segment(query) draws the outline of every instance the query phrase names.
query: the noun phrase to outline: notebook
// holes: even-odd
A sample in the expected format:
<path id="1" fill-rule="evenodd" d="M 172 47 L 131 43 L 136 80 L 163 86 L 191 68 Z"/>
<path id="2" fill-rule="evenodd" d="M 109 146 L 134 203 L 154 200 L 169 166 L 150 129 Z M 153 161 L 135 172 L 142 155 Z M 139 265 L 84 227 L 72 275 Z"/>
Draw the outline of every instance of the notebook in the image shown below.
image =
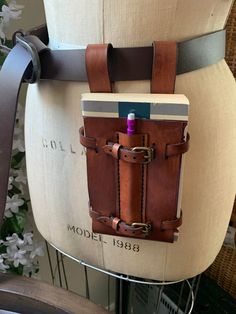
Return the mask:
<path id="1" fill-rule="evenodd" d="M 127 117 L 128 113 L 134 112 L 136 118 L 152 119 L 157 120 L 177 120 L 188 121 L 189 102 L 186 96 L 177 94 L 128 94 L 96 93 L 87 93 L 82 95 L 81 103 L 83 116 L 92 117 L 99 117 L 116 118 Z"/>

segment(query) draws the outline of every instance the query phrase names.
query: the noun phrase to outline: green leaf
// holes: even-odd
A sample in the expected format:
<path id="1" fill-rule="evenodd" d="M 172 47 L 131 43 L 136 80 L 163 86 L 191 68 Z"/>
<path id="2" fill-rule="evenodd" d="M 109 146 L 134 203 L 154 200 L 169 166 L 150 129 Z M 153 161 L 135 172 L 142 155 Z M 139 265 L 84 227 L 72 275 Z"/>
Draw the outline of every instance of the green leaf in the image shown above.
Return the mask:
<path id="1" fill-rule="evenodd" d="M 8 48 L 12 48 L 13 47 L 13 43 L 11 39 L 6 39 L 4 43 L 4 45 L 8 47 Z M 1 1 L 2 0 L 0 0 L 0 1 Z"/>
<path id="2" fill-rule="evenodd" d="M 4 245 L 0 245 L 0 254 L 6 253 L 6 251 L 7 247 Z"/>
<path id="3" fill-rule="evenodd" d="M 18 275 L 23 275 L 23 267 L 25 267 L 21 264 L 20 263 L 18 267 L 14 267 L 14 266 L 12 263 L 10 266 L 10 270 L 9 268 L 10 272 L 11 272 Z"/>
<path id="4" fill-rule="evenodd" d="M 23 211 L 27 213 L 28 209 L 28 204 L 26 204 L 30 201 L 26 201 L 24 198 L 20 198 L 23 199 L 25 203 L 21 206 L 19 212 Z"/>
<path id="5" fill-rule="evenodd" d="M 6 58 L 6 55 L 0 52 L 0 64 L 1 66 L 4 62 Z"/>
<path id="6" fill-rule="evenodd" d="M 8 195 L 11 197 L 16 194 L 21 194 L 21 190 L 19 190 L 13 183 L 12 185 L 12 189 L 8 191 Z"/>
<path id="7" fill-rule="evenodd" d="M 7 1 L 5 0 L 0 0 L 0 7 L 1 9 L 3 5 L 7 5 Z"/>
<path id="8" fill-rule="evenodd" d="M 20 231 L 23 231 L 27 220 L 27 211 L 22 209 L 15 215 L 16 218 L 18 227 L 22 230 Z"/>
<path id="9" fill-rule="evenodd" d="M 1 228 L 0 233 L 0 237 L 1 239 L 5 239 L 8 236 L 12 235 L 15 231 L 12 226 L 11 219 L 12 218 L 9 218 L 4 220 L 2 225 Z"/>
<path id="10" fill-rule="evenodd" d="M 5 239 L 7 236 L 11 236 L 13 233 L 17 233 L 19 235 L 23 232 L 27 219 L 27 211 L 23 209 L 20 209 L 18 214 L 13 214 L 13 217 L 12 217 L 5 219 L 2 225 L 0 232 L 0 237 L 1 239 Z"/>
<path id="11" fill-rule="evenodd" d="M 20 152 L 16 153 L 16 154 L 12 156 L 11 164 L 11 168 L 17 168 L 18 164 L 24 159 L 25 155 L 25 153 L 23 152 Z"/>
<path id="12" fill-rule="evenodd" d="M 9 47 L 7 48 L 11 48 L 13 47 L 13 43 L 12 40 L 8 39 L 6 39 L 4 43 L 3 44 L 3 45 Z M 1 52 L 0 53 L 0 64 L 1 66 L 4 62 L 7 56 L 5 53 Z"/>

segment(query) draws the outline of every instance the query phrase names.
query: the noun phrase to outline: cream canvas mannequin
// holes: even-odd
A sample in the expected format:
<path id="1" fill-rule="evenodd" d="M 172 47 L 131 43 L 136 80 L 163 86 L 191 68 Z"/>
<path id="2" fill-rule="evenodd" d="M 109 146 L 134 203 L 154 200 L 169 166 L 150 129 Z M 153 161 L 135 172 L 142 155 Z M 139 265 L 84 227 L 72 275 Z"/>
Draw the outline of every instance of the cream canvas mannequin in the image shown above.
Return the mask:
<path id="1" fill-rule="evenodd" d="M 82 123 L 80 108 L 80 94 L 89 91 L 86 83 L 48 81 L 29 87 L 27 99 L 26 120 L 26 143 L 28 176 L 34 216 L 38 229 L 47 240 L 66 254 L 100 267 L 120 273 L 160 280 L 176 280 L 191 277 L 205 270 L 214 260 L 222 244 L 229 220 L 236 188 L 236 143 L 236 87 L 234 79 L 224 60 L 216 64 L 190 73 L 177 76 L 175 93 L 185 94 L 189 98 L 191 105 L 189 129 L 191 136 L 191 150 L 186 154 L 184 171 L 182 204 L 183 212 L 183 224 L 180 229 L 180 236 L 177 242 L 173 244 L 125 238 L 95 235 L 91 234 L 91 223 L 88 213 L 88 202 L 85 153 L 79 142 L 78 130 Z M 114 47 L 121 47 L 150 45 L 155 40 L 174 40 L 179 41 L 223 29 L 233 1 L 217 0 L 98 0 L 72 0 L 67 2 L 60 0 L 44 0 L 51 48 L 58 49 L 85 47 L 89 43 L 111 42 Z M 116 82 L 114 92 L 149 93 L 151 82 L 145 81 L 137 82 Z M 119 238 L 124 244 L 122 248 L 116 246 Z M 131 251 L 125 248 L 125 242 L 131 243 Z"/>

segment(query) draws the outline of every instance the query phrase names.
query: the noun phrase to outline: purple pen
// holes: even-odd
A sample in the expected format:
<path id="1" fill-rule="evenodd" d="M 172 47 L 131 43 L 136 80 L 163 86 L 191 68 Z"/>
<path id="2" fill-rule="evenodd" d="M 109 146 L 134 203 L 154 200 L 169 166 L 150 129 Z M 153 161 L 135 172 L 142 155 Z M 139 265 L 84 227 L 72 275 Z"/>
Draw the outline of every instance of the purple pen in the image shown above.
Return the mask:
<path id="1" fill-rule="evenodd" d="M 132 135 L 135 134 L 135 114 L 133 113 L 129 113 L 127 117 L 127 133 L 128 135 Z"/>

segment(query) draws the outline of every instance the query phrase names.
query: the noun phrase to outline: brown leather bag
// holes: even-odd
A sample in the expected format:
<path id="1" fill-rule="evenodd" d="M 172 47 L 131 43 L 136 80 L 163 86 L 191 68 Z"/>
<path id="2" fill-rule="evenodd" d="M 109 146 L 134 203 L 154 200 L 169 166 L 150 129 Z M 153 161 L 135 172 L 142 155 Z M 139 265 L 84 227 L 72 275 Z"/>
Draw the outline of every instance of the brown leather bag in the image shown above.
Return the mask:
<path id="1" fill-rule="evenodd" d="M 87 148 L 87 159 L 88 187 L 90 202 L 90 213 L 93 231 L 99 233 L 170 242 L 174 242 L 174 236 L 182 222 L 182 214 L 177 218 L 177 208 L 182 154 L 188 150 L 189 135 L 185 141 L 184 133 L 187 125 L 186 121 L 175 121 L 140 119 L 135 120 L 135 135 L 126 134 L 127 127 L 125 118 L 85 117 L 84 122 L 84 128 L 80 129 L 81 144 Z M 152 92 L 159 93 L 173 93 L 176 73 L 176 42 L 156 42 L 154 48 L 153 73 L 151 87 Z M 91 92 L 111 92 L 111 84 L 109 78 L 109 53 L 112 45 L 89 45 L 86 52 L 86 62 L 90 88 Z"/>
<path id="2" fill-rule="evenodd" d="M 47 47 L 48 41 L 47 27 L 43 26 L 32 30 L 25 37 L 20 30 L 13 37 L 15 45 L 9 54 L 0 71 L 0 91 L 1 95 L 0 104 L 0 199 L 0 224 L 2 223 L 7 195 L 15 116 L 18 100 L 19 90 L 23 82 L 33 83 L 39 80 L 49 80 L 89 82 L 91 92 L 111 92 L 110 76 L 113 81 L 149 80 L 152 76 L 151 85 L 151 93 L 173 93 L 174 87 L 176 64 L 176 44 L 159 42 L 154 44 L 154 54 L 152 47 L 130 47 L 110 49 L 112 53 L 111 63 L 108 68 L 108 45 L 94 46 L 89 46 L 86 53 L 84 49 L 74 50 L 51 50 Z M 205 67 L 217 63 L 225 57 L 225 31 L 223 30 L 178 43 L 178 55 L 177 74 L 181 74 Z M 117 230 L 114 234 L 121 234 L 123 227 L 130 229 L 133 236 L 153 236 L 156 231 L 152 224 L 151 234 L 147 220 L 143 219 L 144 226 L 133 226 L 123 221 L 118 217 L 113 217 L 116 213 L 113 209 L 114 202 L 107 213 L 110 226 L 112 221 Z M 140 161 L 147 158 L 150 150 L 133 151 L 129 149 L 129 154 L 121 147 L 114 145 L 114 152 L 118 149 L 118 158 L 125 158 L 126 154 L 130 162 L 134 156 Z M 102 141 L 96 138 L 97 132 L 90 138 L 81 135 L 81 143 L 88 148 L 87 154 L 89 160 L 89 155 L 92 151 L 101 149 L 97 143 Z M 188 143 L 182 143 L 167 146 L 167 155 L 182 154 L 187 149 Z M 102 212 L 98 212 L 93 205 L 94 214 L 93 227 L 97 232 L 104 227 L 99 221 Z M 169 220 L 161 223 L 173 230 L 181 223 L 181 219 Z M 92 198 L 92 190 L 93 182 L 89 181 L 90 198 Z M 173 241 L 173 231 L 169 233 L 162 231 L 162 236 L 170 234 Z M 146 219 L 149 219 L 149 210 L 146 205 Z M 87 62 L 87 74 L 85 64 L 85 53 Z M 103 140 L 106 144 L 106 134 L 104 134 Z M 122 128 L 115 131 L 125 132 Z M 149 180 L 146 187 L 149 192 Z M 91 165 L 88 162 L 88 173 Z M 106 166 L 97 165 L 97 168 Z M 108 174 L 113 177 L 113 172 Z M 154 185 L 154 193 L 157 191 Z M 99 228 L 94 227 L 97 223 Z M 156 211 L 159 205 L 156 204 Z"/>

